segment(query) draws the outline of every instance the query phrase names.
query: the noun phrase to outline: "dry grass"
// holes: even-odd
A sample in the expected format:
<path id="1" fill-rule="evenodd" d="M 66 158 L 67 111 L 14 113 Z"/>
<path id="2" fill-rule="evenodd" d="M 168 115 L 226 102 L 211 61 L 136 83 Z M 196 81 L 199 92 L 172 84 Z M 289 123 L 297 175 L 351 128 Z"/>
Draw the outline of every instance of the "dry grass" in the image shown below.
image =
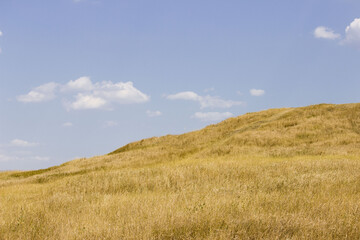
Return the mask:
<path id="1" fill-rule="evenodd" d="M 277 109 L 243 115 L 189 134 L 148 139 L 127 145 L 108 155 L 86 159 L 80 159 L 49 169 L 26 172 L 0 172 L 0 239 L 360 239 L 360 104 L 344 105 L 321 105 L 292 109 Z"/>

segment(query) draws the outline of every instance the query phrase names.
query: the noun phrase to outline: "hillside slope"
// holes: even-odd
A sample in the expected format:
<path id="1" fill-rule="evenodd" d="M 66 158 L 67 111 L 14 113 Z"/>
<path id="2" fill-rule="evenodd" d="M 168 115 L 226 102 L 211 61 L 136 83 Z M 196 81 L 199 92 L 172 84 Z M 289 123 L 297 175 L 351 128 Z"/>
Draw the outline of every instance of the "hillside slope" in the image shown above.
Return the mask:
<path id="1" fill-rule="evenodd" d="M 116 154 L 130 151 L 143 150 L 154 152 L 170 152 L 175 155 L 182 156 L 189 154 L 202 153 L 198 156 L 203 156 L 215 154 L 251 154 L 255 153 L 270 156 L 290 156 L 306 154 L 316 155 L 327 154 L 351 154 L 360 153 L 359 145 L 360 143 L 360 104 L 350 104 L 338 105 L 323 104 L 298 108 L 273 109 L 255 113 L 249 113 L 241 116 L 228 119 L 218 124 L 209 126 L 201 130 L 177 136 L 167 136 L 159 138 L 152 138 L 129 144 L 109 154 Z"/>
<path id="2" fill-rule="evenodd" d="M 0 239 L 221 239 L 359 239 L 360 232 L 360 104 L 346 104 L 340 105 L 323 104 L 299 108 L 273 109 L 232 118 L 200 130 L 180 135 L 170 135 L 146 139 L 126 145 L 104 156 L 75 160 L 51 168 L 32 171 L 0 172 Z"/>

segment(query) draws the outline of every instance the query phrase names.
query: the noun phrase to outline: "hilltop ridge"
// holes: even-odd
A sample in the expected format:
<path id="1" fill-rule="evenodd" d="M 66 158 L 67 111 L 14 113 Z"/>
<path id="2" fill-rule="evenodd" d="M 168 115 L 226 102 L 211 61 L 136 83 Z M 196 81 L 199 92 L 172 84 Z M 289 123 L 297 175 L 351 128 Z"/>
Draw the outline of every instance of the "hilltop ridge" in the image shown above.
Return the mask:
<path id="1" fill-rule="evenodd" d="M 254 152 L 272 156 L 291 156 L 305 154 L 317 155 L 326 154 L 352 154 L 359 153 L 360 139 L 360 104 L 344 104 L 340 105 L 328 104 L 322 104 L 296 108 L 289 108 L 271 109 L 259 112 L 249 113 L 240 116 L 227 119 L 217 124 L 210 125 L 200 130 L 180 135 L 169 135 L 161 137 L 155 137 L 128 144 L 110 153 L 112 155 L 130 151 L 145 150 L 149 151 L 165 149 L 170 149 L 175 153 L 183 155 L 189 150 L 189 154 L 202 153 L 202 155 L 220 154 L 253 154 Z"/>

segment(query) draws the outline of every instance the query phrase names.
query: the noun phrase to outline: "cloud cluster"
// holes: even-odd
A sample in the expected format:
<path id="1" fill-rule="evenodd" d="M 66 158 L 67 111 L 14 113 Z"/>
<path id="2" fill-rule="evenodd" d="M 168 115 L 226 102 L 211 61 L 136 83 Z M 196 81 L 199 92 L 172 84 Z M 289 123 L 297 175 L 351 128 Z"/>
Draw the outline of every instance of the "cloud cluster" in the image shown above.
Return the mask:
<path id="1" fill-rule="evenodd" d="M 74 101 L 68 104 L 69 108 L 74 110 L 87 109 L 111 108 L 111 103 L 122 104 L 141 103 L 149 101 L 149 96 L 143 93 L 134 87 L 132 82 L 124 82 L 113 83 L 109 81 L 107 82 L 100 82 L 93 85 L 92 86 L 91 82 L 84 84 L 81 78 L 71 83 L 73 84 L 68 83 L 68 87 L 69 86 L 73 85 L 73 90 L 84 91 L 77 94 Z M 81 81 L 79 85 L 77 81 Z"/>
<path id="2" fill-rule="evenodd" d="M 220 121 L 233 116 L 234 115 L 230 112 L 197 112 L 193 115 L 193 119 L 194 118 L 198 119 L 204 122 L 213 122 Z"/>
<path id="3" fill-rule="evenodd" d="M 167 99 L 172 100 L 187 100 L 194 101 L 199 103 L 201 109 L 206 108 L 229 108 L 233 106 L 242 105 L 244 103 L 240 101 L 224 100 L 216 96 L 208 96 L 210 95 L 205 96 L 201 96 L 191 91 L 186 91 L 184 92 L 180 92 L 176 94 L 170 95 L 167 96 Z"/>
<path id="4" fill-rule="evenodd" d="M 190 91 L 186 91 L 166 96 L 167 99 L 172 100 L 185 100 L 197 102 L 200 106 L 200 109 L 209 108 L 230 108 L 234 106 L 245 105 L 245 103 L 241 101 L 225 100 L 217 96 L 212 96 L 208 95 L 204 96 L 201 96 L 194 92 Z M 235 115 L 230 112 L 197 112 L 192 115 L 192 118 L 194 118 L 204 122 L 217 122 L 233 116 Z M 259 90 L 264 92 L 265 91 Z"/>
<path id="5" fill-rule="evenodd" d="M 345 29 L 345 35 L 343 39 L 338 42 L 342 45 L 346 45 L 354 47 L 360 49 L 360 18 L 355 18 Z M 341 35 L 335 32 L 329 28 L 322 26 L 318 26 L 314 31 L 314 36 L 317 38 L 327 39 L 332 40 L 341 39 Z"/>
<path id="6" fill-rule="evenodd" d="M 132 82 L 120 82 L 114 83 L 110 81 L 106 81 L 93 83 L 89 77 L 81 77 L 77 79 L 70 81 L 64 85 L 61 85 L 53 82 L 45 84 L 35 88 L 28 93 L 17 97 L 17 101 L 28 103 L 42 102 L 51 100 L 55 98 L 57 93 L 64 95 L 72 94 L 72 100 L 64 100 L 65 106 L 68 110 L 95 109 L 112 109 L 113 104 L 122 104 L 141 103 L 149 101 L 150 97 L 134 87 Z"/>

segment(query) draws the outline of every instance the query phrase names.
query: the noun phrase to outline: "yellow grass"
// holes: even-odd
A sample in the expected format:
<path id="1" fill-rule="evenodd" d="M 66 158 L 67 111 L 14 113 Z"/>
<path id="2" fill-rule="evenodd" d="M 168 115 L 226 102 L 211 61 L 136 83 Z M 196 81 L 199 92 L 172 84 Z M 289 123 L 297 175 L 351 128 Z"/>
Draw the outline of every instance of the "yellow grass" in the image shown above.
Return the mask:
<path id="1" fill-rule="evenodd" d="M 0 172 L 0 239 L 360 239 L 360 104 L 342 105 L 319 105 L 302 108 L 286 109 L 274 109 L 262 112 L 246 114 L 189 134 L 147 139 L 125 146 L 108 155 L 85 159 L 78 159 L 50 169 L 26 172 Z"/>

